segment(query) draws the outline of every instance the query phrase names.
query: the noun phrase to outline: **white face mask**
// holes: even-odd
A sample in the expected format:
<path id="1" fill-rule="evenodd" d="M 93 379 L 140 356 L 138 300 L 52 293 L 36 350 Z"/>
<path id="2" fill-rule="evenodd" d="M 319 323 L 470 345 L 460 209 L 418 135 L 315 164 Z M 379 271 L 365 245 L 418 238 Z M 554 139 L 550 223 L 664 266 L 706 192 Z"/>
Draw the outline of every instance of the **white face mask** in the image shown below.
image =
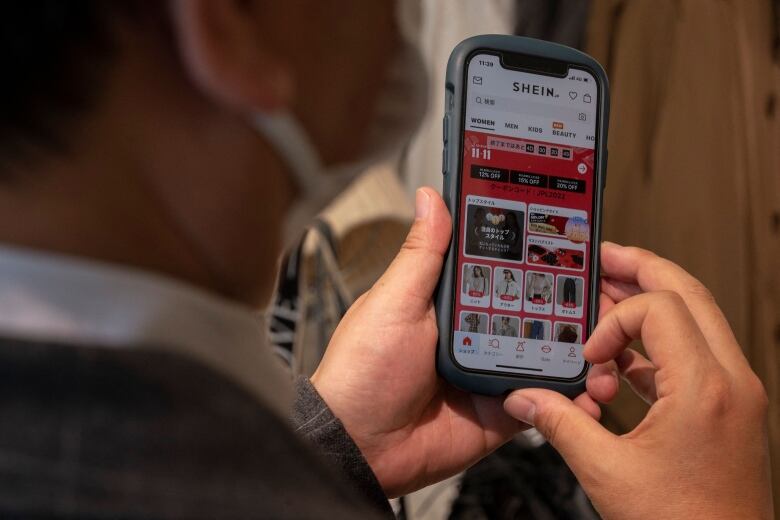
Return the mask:
<path id="1" fill-rule="evenodd" d="M 391 64 L 369 128 L 366 145 L 360 156 L 349 162 L 326 167 L 322 163 L 319 153 L 303 126 L 291 112 L 284 112 L 272 114 L 258 113 L 252 116 L 253 127 L 263 135 L 280 155 L 293 176 L 299 190 L 298 197 L 285 215 L 284 244 L 286 248 L 295 243 L 311 220 L 339 195 L 355 177 L 373 164 L 388 159 L 399 153 L 421 121 L 425 111 L 427 91 L 425 68 L 420 54 L 411 43 L 412 24 L 420 20 L 412 12 L 418 0 L 402 0 L 398 6 L 398 23 L 405 44 Z"/>

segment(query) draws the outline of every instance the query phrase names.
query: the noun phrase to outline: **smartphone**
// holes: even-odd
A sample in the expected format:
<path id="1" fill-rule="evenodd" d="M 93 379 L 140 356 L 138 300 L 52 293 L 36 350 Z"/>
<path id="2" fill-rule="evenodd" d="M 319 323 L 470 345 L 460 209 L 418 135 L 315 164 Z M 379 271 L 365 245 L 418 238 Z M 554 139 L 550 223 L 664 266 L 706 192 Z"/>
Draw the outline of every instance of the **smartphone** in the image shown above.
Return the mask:
<path id="1" fill-rule="evenodd" d="M 573 397 L 584 390 L 588 366 L 582 355 L 583 345 L 593 329 L 598 315 L 599 253 L 602 195 L 606 180 L 608 107 L 608 80 L 602 67 L 592 58 L 576 50 L 549 42 L 513 36 L 486 35 L 469 38 L 453 49 L 447 68 L 443 141 L 444 196 L 453 217 L 453 234 L 436 297 L 439 339 L 436 368 L 447 381 L 467 391 L 495 395 L 523 387 L 545 387 Z"/>

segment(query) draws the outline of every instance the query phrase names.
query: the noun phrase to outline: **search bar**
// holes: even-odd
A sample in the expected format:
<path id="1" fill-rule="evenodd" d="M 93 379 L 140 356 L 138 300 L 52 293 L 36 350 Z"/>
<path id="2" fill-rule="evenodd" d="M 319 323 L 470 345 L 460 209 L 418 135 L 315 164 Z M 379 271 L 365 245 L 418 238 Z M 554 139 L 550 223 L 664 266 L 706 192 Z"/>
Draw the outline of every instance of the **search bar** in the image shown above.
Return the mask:
<path id="1" fill-rule="evenodd" d="M 513 113 L 567 122 L 584 123 L 592 119 L 593 109 L 570 107 L 522 99 L 517 99 L 491 95 L 475 94 L 472 98 L 476 104 L 475 108 L 479 111 L 486 110 L 493 110 L 505 113 Z"/>

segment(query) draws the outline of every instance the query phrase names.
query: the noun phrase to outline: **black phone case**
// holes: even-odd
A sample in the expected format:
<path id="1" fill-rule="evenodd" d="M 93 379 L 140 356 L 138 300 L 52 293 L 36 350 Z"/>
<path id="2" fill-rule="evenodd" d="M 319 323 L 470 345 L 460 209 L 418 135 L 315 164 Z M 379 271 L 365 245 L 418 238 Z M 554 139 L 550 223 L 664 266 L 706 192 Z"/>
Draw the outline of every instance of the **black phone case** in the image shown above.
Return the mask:
<path id="1" fill-rule="evenodd" d="M 586 69 L 597 79 L 599 96 L 596 144 L 595 181 L 600 188 L 595 190 L 594 227 L 590 252 L 593 264 L 590 287 L 588 332 L 589 336 L 597 321 L 598 307 L 602 201 L 606 177 L 609 104 L 609 88 L 606 73 L 597 61 L 584 53 L 562 45 L 523 37 L 500 35 L 483 35 L 466 39 L 454 48 L 448 61 L 446 77 L 443 166 L 443 196 L 453 217 L 453 235 L 445 261 L 435 300 L 439 333 L 437 356 L 437 370 L 442 377 L 453 385 L 466 391 L 488 395 L 498 395 L 514 389 L 531 387 L 552 389 L 572 398 L 584 391 L 587 368 L 578 380 L 560 381 L 530 376 L 506 376 L 478 372 L 458 367 L 451 351 L 455 286 L 456 248 L 459 243 L 458 232 L 463 119 L 465 115 L 465 77 L 468 61 L 475 53 L 483 51 L 503 51 L 556 60 Z"/>

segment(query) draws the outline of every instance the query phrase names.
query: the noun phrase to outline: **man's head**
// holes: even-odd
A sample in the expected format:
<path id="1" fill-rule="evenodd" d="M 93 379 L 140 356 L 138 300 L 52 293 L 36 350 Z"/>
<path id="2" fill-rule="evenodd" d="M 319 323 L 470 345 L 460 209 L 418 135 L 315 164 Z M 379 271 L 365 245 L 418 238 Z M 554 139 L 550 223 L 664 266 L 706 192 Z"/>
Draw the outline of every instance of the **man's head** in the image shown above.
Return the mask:
<path id="1" fill-rule="evenodd" d="M 247 123 L 256 112 L 290 111 L 299 120 L 327 165 L 349 160 L 361 150 L 389 64 L 401 46 L 393 1 L 333 0 L 313 1 L 237 0 L 112 0 L 22 0 L 5 3 L 0 17 L 4 75 L 0 119 L 0 240 L 137 265 L 182 277 L 240 299 L 257 302 L 269 294 L 286 211 L 298 190 L 279 154 Z"/>

